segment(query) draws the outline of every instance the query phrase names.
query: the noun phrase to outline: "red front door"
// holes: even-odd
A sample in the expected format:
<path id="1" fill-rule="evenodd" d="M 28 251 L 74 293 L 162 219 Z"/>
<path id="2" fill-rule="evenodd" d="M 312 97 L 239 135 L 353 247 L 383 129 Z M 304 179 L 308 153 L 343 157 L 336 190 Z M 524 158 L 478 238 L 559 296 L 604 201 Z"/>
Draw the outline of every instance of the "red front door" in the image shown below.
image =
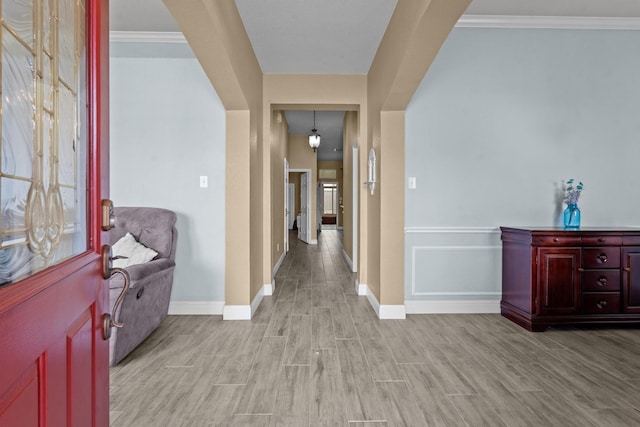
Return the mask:
<path id="1" fill-rule="evenodd" d="M 108 342 L 103 339 L 102 316 L 108 309 L 108 295 L 101 271 L 101 246 L 109 236 L 100 229 L 101 200 L 108 197 L 108 0 L 1 0 L 1 108 L 2 132 L 0 166 L 0 426 L 81 426 L 108 426 Z"/>

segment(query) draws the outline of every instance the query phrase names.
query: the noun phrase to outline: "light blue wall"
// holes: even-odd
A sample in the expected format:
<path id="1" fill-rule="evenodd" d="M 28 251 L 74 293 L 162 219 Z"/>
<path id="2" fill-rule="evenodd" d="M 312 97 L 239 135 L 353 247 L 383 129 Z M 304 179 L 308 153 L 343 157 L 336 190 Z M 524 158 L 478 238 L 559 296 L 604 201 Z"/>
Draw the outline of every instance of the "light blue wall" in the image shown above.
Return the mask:
<path id="1" fill-rule="evenodd" d="M 580 203 L 583 226 L 640 225 L 640 201 L 638 189 L 638 163 L 640 156 L 640 31 L 509 29 L 454 28 L 406 110 L 406 176 L 417 178 L 417 190 L 406 190 L 406 247 L 405 296 L 407 300 L 478 299 L 499 300 L 501 286 L 499 225 L 555 225 L 564 206 L 557 195 L 562 181 L 574 177 L 586 183 Z"/>
<path id="2" fill-rule="evenodd" d="M 179 232 L 172 301 L 224 301 L 225 227 L 225 111 L 218 97 L 197 61 L 193 58 L 159 58 L 112 57 L 110 66 L 111 198 L 117 206 L 156 206 L 173 210 L 178 214 L 177 227 Z M 200 175 L 208 176 L 209 188 L 199 188 Z"/>

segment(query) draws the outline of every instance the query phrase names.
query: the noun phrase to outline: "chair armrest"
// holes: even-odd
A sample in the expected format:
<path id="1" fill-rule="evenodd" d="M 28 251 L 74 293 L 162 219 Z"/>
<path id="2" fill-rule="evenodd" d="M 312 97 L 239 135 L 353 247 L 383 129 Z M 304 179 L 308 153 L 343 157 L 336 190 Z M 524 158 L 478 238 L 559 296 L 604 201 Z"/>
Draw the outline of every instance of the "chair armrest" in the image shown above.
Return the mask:
<path id="1" fill-rule="evenodd" d="M 143 264 L 132 265 L 125 268 L 125 269 L 129 274 L 131 282 L 129 286 L 134 287 L 138 281 L 148 277 L 156 273 L 170 268 L 175 267 L 175 262 L 167 258 L 159 258 L 161 259 L 156 259 Z M 124 288 L 124 278 L 119 274 L 109 279 L 109 285 L 110 289 Z"/>

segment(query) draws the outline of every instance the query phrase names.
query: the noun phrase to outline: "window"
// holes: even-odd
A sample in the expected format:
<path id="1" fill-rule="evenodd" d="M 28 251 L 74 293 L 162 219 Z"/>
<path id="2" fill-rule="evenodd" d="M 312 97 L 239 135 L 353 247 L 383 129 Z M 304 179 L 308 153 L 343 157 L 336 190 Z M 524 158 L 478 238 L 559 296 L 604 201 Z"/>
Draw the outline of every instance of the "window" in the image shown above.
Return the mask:
<path id="1" fill-rule="evenodd" d="M 61 262 L 87 249 L 86 186 L 87 132 L 85 0 L 2 0 L 0 9 L 1 35 L 0 58 L 1 98 L 0 119 L 1 123 L 0 182 L 0 286 L 14 282 L 43 269 Z"/>

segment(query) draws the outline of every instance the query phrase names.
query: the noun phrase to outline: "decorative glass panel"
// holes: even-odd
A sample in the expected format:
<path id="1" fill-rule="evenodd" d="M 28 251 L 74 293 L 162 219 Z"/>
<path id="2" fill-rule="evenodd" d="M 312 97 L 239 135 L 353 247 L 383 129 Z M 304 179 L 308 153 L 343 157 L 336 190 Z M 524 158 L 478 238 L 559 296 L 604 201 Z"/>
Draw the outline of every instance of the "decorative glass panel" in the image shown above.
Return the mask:
<path id="1" fill-rule="evenodd" d="M 42 28 L 43 35 L 43 50 L 46 52 L 51 53 L 53 49 L 52 42 L 52 28 L 51 21 L 52 23 L 51 8 L 51 3 L 55 2 L 55 0 L 43 0 L 43 30 Z"/>
<path id="2" fill-rule="evenodd" d="M 51 112 L 53 111 L 54 95 L 55 95 L 53 83 L 53 62 L 47 55 L 43 55 L 43 67 L 42 71 L 43 79 L 42 77 L 43 89 L 43 106 L 46 111 Z"/>
<path id="3" fill-rule="evenodd" d="M 85 22 L 75 17 L 85 16 L 84 0 L 1 0 L 2 44 L 1 55 L 2 107 L 0 111 L 2 126 L 0 169 L 0 286 L 8 285 L 87 250 L 87 233 L 86 166 L 88 149 L 86 130 L 86 75 Z M 42 12 L 42 20 L 33 18 Z M 40 27 L 34 27 L 33 22 L 38 22 Z"/>
<path id="4" fill-rule="evenodd" d="M 32 54 L 10 33 L 3 28 L 2 35 L 2 166 L 0 170 L 3 174 L 26 177 L 32 177 L 32 161 L 34 150 L 34 107 L 35 101 L 34 66 L 35 60 Z"/>
<path id="5" fill-rule="evenodd" d="M 76 158 L 76 132 L 74 123 L 69 121 L 61 122 L 58 128 L 59 135 L 58 140 L 58 176 L 60 184 L 72 185 L 75 181 L 76 177 L 76 170 L 75 166 Z M 59 112 L 62 117 L 75 116 L 76 112 L 75 97 L 66 87 L 61 87 L 59 93 Z"/>
<path id="6" fill-rule="evenodd" d="M 35 30 L 33 25 L 34 19 L 34 0 L 2 0 L 2 18 L 6 27 L 7 27 L 29 46 L 33 48 L 34 46 L 34 34 Z"/>
<path id="7" fill-rule="evenodd" d="M 58 21 L 59 29 L 58 35 L 60 44 L 59 49 L 59 73 L 62 80 L 67 83 L 72 83 L 75 79 L 74 74 L 77 63 L 75 40 L 76 33 L 75 16 L 75 10 L 76 6 L 75 2 L 59 0 L 59 17 Z"/>

